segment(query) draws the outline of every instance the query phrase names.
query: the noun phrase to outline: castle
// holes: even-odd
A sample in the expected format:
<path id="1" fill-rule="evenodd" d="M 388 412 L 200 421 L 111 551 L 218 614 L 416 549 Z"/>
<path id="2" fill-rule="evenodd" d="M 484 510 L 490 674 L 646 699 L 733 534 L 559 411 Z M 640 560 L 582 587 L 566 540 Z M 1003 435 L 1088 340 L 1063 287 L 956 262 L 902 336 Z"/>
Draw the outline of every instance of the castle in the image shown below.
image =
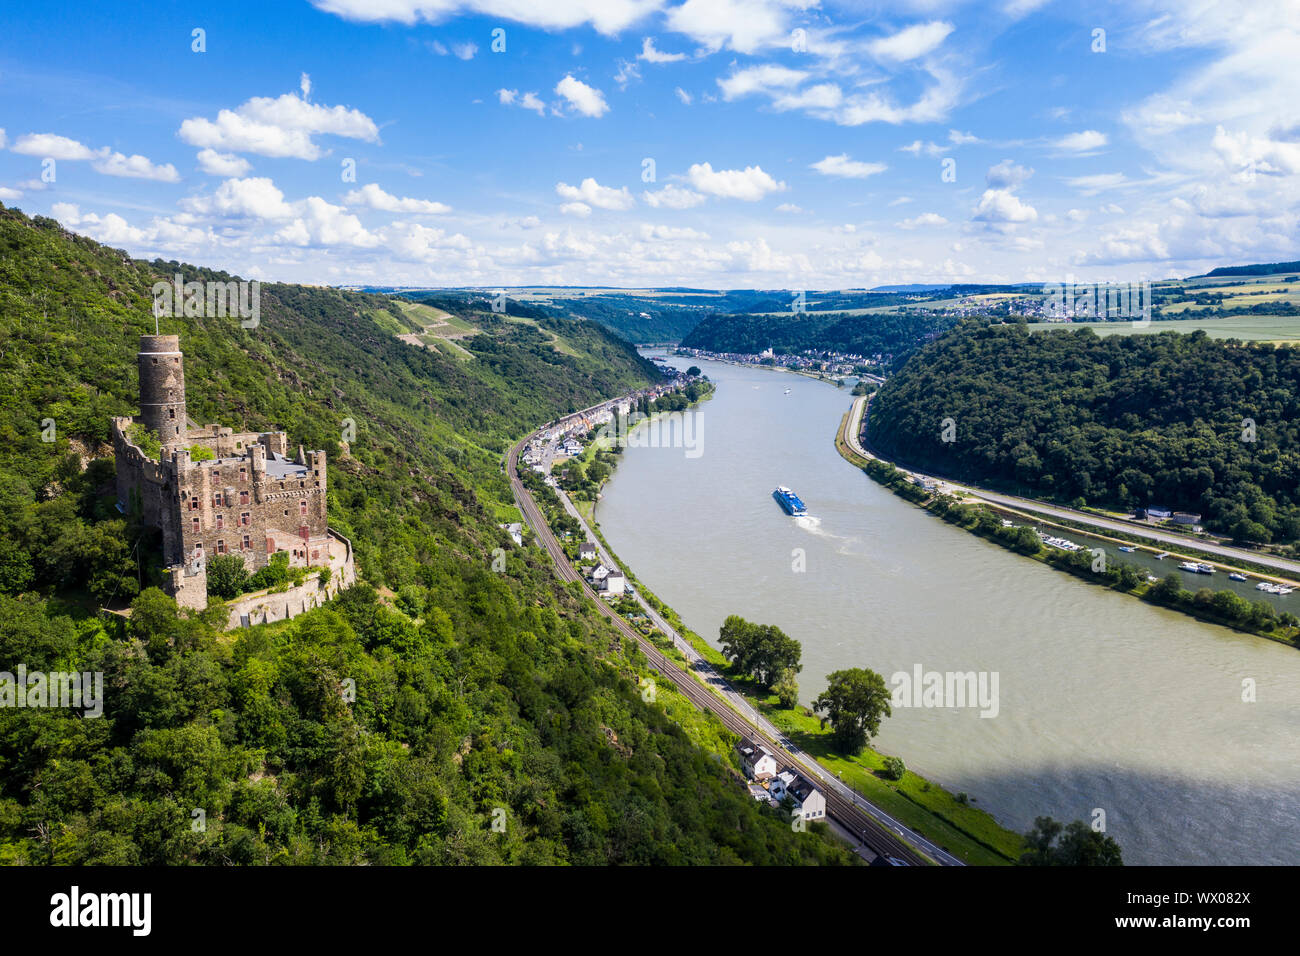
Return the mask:
<path id="1" fill-rule="evenodd" d="M 116 417 L 111 424 L 116 459 L 118 506 L 123 512 L 139 507 L 144 524 L 161 529 L 167 588 L 181 606 L 201 609 L 207 606 L 206 562 L 219 555 L 239 555 L 251 572 L 267 565 L 272 554 L 286 552 L 290 567 L 330 567 L 331 592 L 355 581 L 351 543 L 328 528 L 326 452 L 298 450 L 290 459 L 286 432 L 238 433 L 216 424 L 194 427 L 187 418 L 183 359 L 177 335 L 142 335 L 138 357 L 141 413 L 135 418 Z M 307 609 L 320 596 L 305 594 L 232 609 L 232 623 L 282 619 Z M 156 435 L 162 446 L 158 461 L 140 447 L 139 425 Z"/>

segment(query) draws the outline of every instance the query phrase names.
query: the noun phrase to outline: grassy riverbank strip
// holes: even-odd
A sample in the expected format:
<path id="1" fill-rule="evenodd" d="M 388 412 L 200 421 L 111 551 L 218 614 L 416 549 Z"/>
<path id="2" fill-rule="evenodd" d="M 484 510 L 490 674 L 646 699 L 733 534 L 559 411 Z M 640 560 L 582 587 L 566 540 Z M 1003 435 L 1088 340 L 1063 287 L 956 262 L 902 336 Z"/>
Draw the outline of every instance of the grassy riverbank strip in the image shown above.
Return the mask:
<path id="1" fill-rule="evenodd" d="M 1023 556 L 1051 566 L 1097 586 L 1106 587 L 1201 620 L 1290 646 L 1300 646 L 1300 628 L 1294 615 L 1285 612 L 1280 617 L 1273 607 L 1262 601 L 1250 602 L 1228 589 L 1214 591 L 1206 586 L 1195 591 L 1184 589 L 1176 571 L 1154 583 L 1149 582 L 1144 568 L 1117 562 L 1098 561 L 1090 550 L 1067 552 L 1045 546 L 1031 527 L 1003 527 L 998 513 L 1019 514 L 1029 520 L 1066 529 L 1071 525 L 1001 506 L 984 503 L 963 503 L 954 497 L 931 492 L 911 482 L 893 464 L 877 458 L 865 459 L 851 448 L 845 439 L 851 412 L 847 412 L 834 439 L 840 454 L 870 477 L 899 496 L 954 525 Z M 1089 530 L 1090 537 L 1105 538 Z"/>

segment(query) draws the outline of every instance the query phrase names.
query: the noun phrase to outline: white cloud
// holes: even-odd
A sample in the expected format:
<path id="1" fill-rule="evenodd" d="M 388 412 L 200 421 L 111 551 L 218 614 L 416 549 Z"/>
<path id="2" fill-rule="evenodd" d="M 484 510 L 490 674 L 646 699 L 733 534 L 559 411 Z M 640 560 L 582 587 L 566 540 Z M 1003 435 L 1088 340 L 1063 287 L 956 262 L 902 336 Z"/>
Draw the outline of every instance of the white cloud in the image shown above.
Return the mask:
<path id="1" fill-rule="evenodd" d="M 572 202 L 581 202 L 594 207 L 610 210 L 626 210 L 635 205 L 635 200 L 626 187 L 619 189 L 602 186 L 591 176 L 581 182 L 580 186 L 576 187 L 560 182 L 555 187 L 557 195 Z"/>
<path id="2" fill-rule="evenodd" d="M 521 98 L 517 90 L 501 88 L 497 92 L 498 100 L 503 105 L 517 105 L 523 108 L 537 112 L 541 116 L 545 115 L 546 108 L 544 103 L 535 92 L 525 92 Z"/>
<path id="3" fill-rule="evenodd" d="M 341 207 L 329 203 L 322 198 L 313 196 L 295 204 L 296 218 L 275 234 L 278 240 L 297 246 L 340 246 L 373 247 L 379 245 L 380 238 L 364 229 L 358 218 Z"/>
<path id="4" fill-rule="evenodd" d="M 730 76 L 716 80 L 725 100 L 730 101 L 750 94 L 789 89 L 800 85 L 809 75 L 806 71 L 798 70 L 774 64 L 766 64 L 734 71 Z"/>
<path id="5" fill-rule="evenodd" d="M 788 214 L 804 213 L 804 210 L 796 204 L 788 203 L 782 203 L 775 207 L 775 211 Z"/>
<path id="6" fill-rule="evenodd" d="M 103 174 L 117 177 L 148 179 L 163 182 L 177 182 L 180 178 L 174 166 L 170 164 L 154 164 L 147 157 L 137 154 L 129 156 L 105 147 L 93 150 L 78 141 L 56 134 L 43 133 L 39 134 L 27 134 L 19 138 L 11 149 L 17 153 L 64 161 L 91 161 L 92 168 Z"/>
<path id="7" fill-rule="evenodd" d="M 1290 175 L 1300 171 L 1300 144 L 1275 140 L 1267 136 L 1255 137 L 1244 131 L 1230 135 L 1222 126 L 1217 126 L 1211 144 L 1215 152 L 1229 169 L 1243 175 L 1243 181 L 1247 181 L 1255 175 Z"/>
<path id="8" fill-rule="evenodd" d="M 232 154 L 221 153 L 209 148 L 200 151 L 196 156 L 202 171 L 211 175 L 223 177 L 237 177 L 246 175 L 251 169 L 251 164 L 245 159 Z"/>
<path id="9" fill-rule="evenodd" d="M 476 44 L 471 41 L 467 41 L 462 43 L 453 44 L 452 51 L 457 58 L 466 61 L 473 59 L 479 48 Z"/>
<path id="10" fill-rule="evenodd" d="M 18 138 L 11 150 L 20 154 L 65 161 L 89 160 L 96 157 L 96 152 L 77 141 L 57 134 L 41 133 L 43 134 L 27 134 Z"/>
<path id="11" fill-rule="evenodd" d="M 846 178 L 866 178 L 872 175 L 882 172 L 888 168 L 885 164 L 850 160 L 846 153 L 827 157 L 809 166 L 823 175 Z"/>
<path id="12" fill-rule="evenodd" d="M 747 201 L 757 201 L 769 193 L 786 189 L 786 183 L 777 181 L 758 166 L 749 166 L 742 170 L 732 169 L 714 170 L 708 162 L 691 165 L 686 176 L 693 187 L 699 192 L 724 198 L 732 198 Z"/>
<path id="13" fill-rule="evenodd" d="M 145 179 L 162 182 L 178 182 L 180 178 L 173 164 L 155 164 L 145 157 L 138 154 L 127 156 L 119 152 L 111 152 L 105 147 L 91 163 L 91 167 L 102 174 L 119 177 Z"/>
<path id="14" fill-rule="evenodd" d="M 554 92 L 563 97 L 573 109 L 585 116 L 598 118 L 610 110 L 602 91 L 592 87 L 568 74 L 556 86 Z"/>
<path id="15" fill-rule="evenodd" d="M 310 103 L 295 94 L 285 94 L 277 98 L 253 97 L 234 110 L 222 109 L 215 121 L 200 117 L 183 120 L 178 132 L 180 138 L 191 145 L 235 152 L 246 152 L 276 158 L 316 159 L 326 153 L 311 137 L 321 134 L 374 142 L 379 140 L 378 128 L 374 121 L 359 110 L 340 106 L 328 107 Z"/>
<path id="16" fill-rule="evenodd" d="M 1034 208 L 1024 203 L 1009 189 L 986 189 L 974 211 L 973 220 L 990 223 L 1021 223 L 1037 220 L 1038 214 Z"/>
<path id="17" fill-rule="evenodd" d="M 569 202 L 561 205 L 560 210 L 562 214 L 576 216 L 584 218 L 589 217 L 592 211 L 591 206 L 582 202 Z"/>
<path id="18" fill-rule="evenodd" d="M 686 0 L 668 11 L 666 18 L 668 26 L 673 30 L 687 35 L 710 50 L 717 51 L 725 46 L 740 53 L 750 54 L 763 47 L 789 42 L 789 20 L 783 4 L 775 0 Z"/>
<path id="19" fill-rule="evenodd" d="M 283 192 L 267 177 L 227 179 L 210 195 L 188 197 L 180 201 L 181 208 L 196 215 L 213 215 L 222 217 L 276 220 L 289 219 L 293 214 L 293 208 L 285 200 Z"/>
<path id="20" fill-rule="evenodd" d="M 879 38 L 868 43 L 867 48 L 872 55 L 879 59 L 898 61 L 908 61 L 925 55 L 937 49 L 953 31 L 953 25 L 944 21 L 932 21 L 927 23 L 912 25 L 892 35 Z"/>
<path id="21" fill-rule="evenodd" d="M 1054 145 L 1056 149 L 1065 152 L 1084 154 L 1094 152 L 1107 145 L 1108 137 L 1104 133 L 1094 130 L 1086 130 L 1069 134 L 1055 141 Z"/>
<path id="22" fill-rule="evenodd" d="M 692 96 L 686 91 L 679 86 L 675 90 L 676 95 L 683 104 L 688 106 L 692 104 Z"/>
<path id="23" fill-rule="evenodd" d="M 988 169 L 986 176 L 987 185 L 995 189 L 1000 188 L 1013 189 L 1018 187 L 1028 180 L 1033 174 L 1033 170 L 1016 164 L 1011 159 L 1006 159 Z"/>
<path id="24" fill-rule="evenodd" d="M 1127 184 L 1127 179 L 1123 173 L 1106 173 L 1104 174 L 1095 174 L 1068 178 L 1064 181 L 1070 186 L 1081 191 L 1085 195 L 1092 195 L 1099 191 L 1115 188 Z"/>
<path id="25" fill-rule="evenodd" d="M 683 53 L 672 53 L 656 50 L 652 37 L 644 37 L 642 51 L 636 58 L 654 64 L 660 64 L 680 61 L 686 59 L 687 55 Z"/>
<path id="26" fill-rule="evenodd" d="M 663 225 L 641 224 L 640 229 L 641 238 L 646 241 L 667 240 L 709 240 L 708 234 L 686 227 L 675 227 Z"/>
<path id="27" fill-rule="evenodd" d="M 349 205 L 363 205 L 381 211 L 400 213 L 433 214 L 444 214 L 451 211 L 451 207 L 440 202 L 411 198 L 400 198 L 386 192 L 376 184 L 369 183 L 359 189 L 350 191 L 344 198 Z"/>
<path id="28" fill-rule="evenodd" d="M 980 138 L 970 133 L 965 133 L 952 128 L 949 132 L 949 142 L 956 146 L 973 144 L 982 142 Z"/>
<path id="29" fill-rule="evenodd" d="M 0 148 L 5 148 L 7 141 L 5 130 L 4 128 L 0 128 Z"/>
<path id="30" fill-rule="evenodd" d="M 23 194 L 21 190 L 5 187 L 0 187 L 0 201 L 11 201 L 19 199 Z"/>
<path id="31" fill-rule="evenodd" d="M 707 197 L 700 193 L 670 183 L 657 191 L 643 191 L 643 197 L 649 206 L 657 208 L 686 209 L 694 207 L 706 201 Z"/>
<path id="32" fill-rule="evenodd" d="M 351 20 L 363 22 L 394 21 L 409 25 L 419 22 L 439 23 L 460 15 L 482 14 L 549 30 L 567 29 L 588 24 L 602 34 L 614 36 L 663 5 L 661 0 L 550 0 L 544 3 L 527 0 L 311 0 L 318 9 Z"/>
<path id="33" fill-rule="evenodd" d="M 948 223 L 947 219 L 935 213 L 927 212 L 918 215 L 909 219 L 905 219 L 897 223 L 900 228 L 907 229 L 930 226 L 942 226 Z"/>

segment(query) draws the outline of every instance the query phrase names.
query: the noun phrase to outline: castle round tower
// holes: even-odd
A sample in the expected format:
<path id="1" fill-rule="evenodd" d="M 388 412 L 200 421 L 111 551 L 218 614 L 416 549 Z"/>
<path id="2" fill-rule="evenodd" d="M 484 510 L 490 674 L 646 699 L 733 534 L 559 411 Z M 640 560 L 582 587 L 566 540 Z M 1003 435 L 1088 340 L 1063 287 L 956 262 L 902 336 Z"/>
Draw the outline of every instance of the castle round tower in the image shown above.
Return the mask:
<path id="1" fill-rule="evenodd" d="M 167 460 L 169 450 L 185 445 L 187 428 L 183 359 L 177 335 L 141 335 L 138 357 L 140 393 L 140 421 L 158 435 L 164 450 L 163 459 Z"/>

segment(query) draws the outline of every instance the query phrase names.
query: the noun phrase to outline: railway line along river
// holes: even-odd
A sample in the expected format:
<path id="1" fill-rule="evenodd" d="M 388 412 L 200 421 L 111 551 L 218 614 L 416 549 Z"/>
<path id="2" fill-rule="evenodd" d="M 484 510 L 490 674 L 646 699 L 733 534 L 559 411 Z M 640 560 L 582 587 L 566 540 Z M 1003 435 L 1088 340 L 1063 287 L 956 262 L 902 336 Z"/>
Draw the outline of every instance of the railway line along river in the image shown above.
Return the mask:
<path id="1" fill-rule="evenodd" d="M 713 643 L 727 614 L 778 625 L 803 644 L 800 699 L 807 705 L 825 687 L 825 674 L 844 667 L 869 667 L 890 679 L 897 672 L 973 672 L 996 678 L 997 707 L 895 707 L 874 744 L 954 792 L 965 792 L 1005 825 L 1024 832 L 1038 815 L 1092 821 L 1099 809 L 1130 864 L 1300 864 L 1300 651 L 1238 633 L 1093 586 L 948 525 L 881 488 L 837 454 L 832 438 L 851 400 L 847 390 L 784 372 L 669 356 L 677 366 L 698 365 L 720 388 L 698 411 L 705 417 L 696 449 L 628 446 L 594 513 L 612 547 L 645 584 L 676 609 L 688 625 Z M 809 518 L 789 518 L 771 497 L 777 484 L 792 487 L 808 506 Z"/>

